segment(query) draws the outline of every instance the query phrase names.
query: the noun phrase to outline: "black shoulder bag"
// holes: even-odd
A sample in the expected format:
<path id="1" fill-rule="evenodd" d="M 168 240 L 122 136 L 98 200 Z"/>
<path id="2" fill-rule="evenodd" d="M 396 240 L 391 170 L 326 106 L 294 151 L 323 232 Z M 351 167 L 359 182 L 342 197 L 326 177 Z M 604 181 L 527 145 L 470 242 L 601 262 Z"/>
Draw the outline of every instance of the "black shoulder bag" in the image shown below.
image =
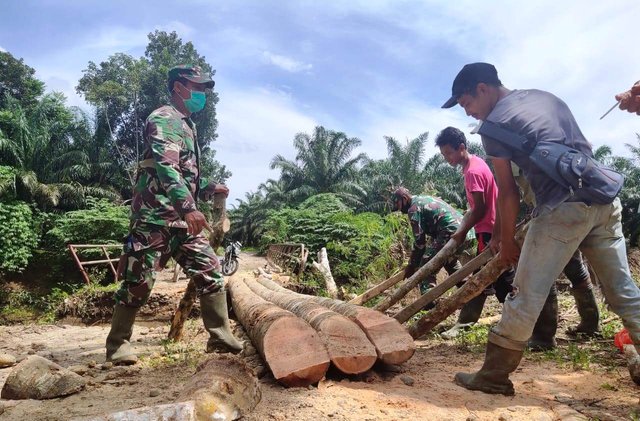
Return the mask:
<path id="1" fill-rule="evenodd" d="M 590 203 L 603 204 L 611 204 L 622 189 L 625 177 L 620 173 L 600 163 L 590 156 L 575 149 L 569 147 L 562 143 L 544 141 L 534 142 L 518 134 L 489 121 L 484 121 L 473 131 L 484 136 L 494 139 L 511 148 L 524 153 L 528 155 L 532 163 L 540 169 L 557 183 L 569 191 L 572 196 L 574 195 Z"/>

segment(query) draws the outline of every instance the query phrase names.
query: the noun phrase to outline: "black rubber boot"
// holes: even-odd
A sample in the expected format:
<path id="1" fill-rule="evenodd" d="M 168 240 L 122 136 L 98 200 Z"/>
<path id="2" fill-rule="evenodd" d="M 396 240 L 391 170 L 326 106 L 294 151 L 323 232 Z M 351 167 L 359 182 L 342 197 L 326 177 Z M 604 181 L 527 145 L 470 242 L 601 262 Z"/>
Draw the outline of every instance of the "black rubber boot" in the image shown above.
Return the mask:
<path id="1" fill-rule="evenodd" d="M 576 327 L 567 329 L 566 334 L 573 336 L 577 336 L 581 335 L 587 337 L 599 335 L 600 328 L 599 323 L 599 311 L 594 292 L 591 284 L 589 281 L 586 285 L 571 289 L 571 293 L 574 297 L 576 302 L 576 306 L 581 319 L 580 323 Z"/>
<path id="2" fill-rule="evenodd" d="M 513 372 L 518 367 L 523 355 L 523 350 L 513 350 L 501 347 L 488 341 L 484 363 L 481 369 L 475 373 L 456 373 L 454 380 L 456 384 L 470 390 L 476 390 L 491 394 L 500 394 L 511 396 L 515 394 L 513 384 L 509 379 L 509 374 Z"/>
<path id="3" fill-rule="evenodd" d="M 107 337 L 106 344 L 106 361 L 111 362 L 116 365 L 131 365 L 137 363 L 137 357 L 129 341 L 131 337 L 133 326 L 138 308 L 119 305 L 115 305 L 111 325 L 111 329 Z"/>
<path id="4" fill-rule="evenodd" d="M 243 349 L 243 343 L 237 340 L 231 331 L 229 323 L 226 291 L 208 294 L 200 297 L 201 311 L 203 321 L 206 329 L 210 335 L 207 345 L 206 352 L 215 352 L 224 353 L 228 352 L 235 353 L 240 353 Z"/>
<path id="5" fill-rule="evenodd" d="M 558 310 L 557 291 L 554 285 L 548 296 L 537 320 L 531 337 L 527 344 L 531 352 L 542 352 L 552 350 L 557 346 L 555 338 L 558 324 Z"/>
<path id="6" fill-rule="evenodd" d="M 458 320 L 452 328 L 440 334 L 445 339 L 454 339 L 463 331 L 474 325 L 479 319 L 481 314 L 487 297 L 483 292 L 465 304 L 460 311 Z"/>

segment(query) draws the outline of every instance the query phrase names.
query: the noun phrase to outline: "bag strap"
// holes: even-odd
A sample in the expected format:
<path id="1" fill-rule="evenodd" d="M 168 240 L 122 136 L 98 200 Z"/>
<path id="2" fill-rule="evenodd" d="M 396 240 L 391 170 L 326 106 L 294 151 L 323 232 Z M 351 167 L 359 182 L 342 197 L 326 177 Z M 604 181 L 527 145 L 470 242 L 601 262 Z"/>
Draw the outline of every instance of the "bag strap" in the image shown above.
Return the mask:
<path id="1" fill-rule="evenodd" d="M 495 123 L 490 121 L 481 121 L 471 133 L 478 133 L 481 135 L 494 139 L 511 148 L 529 155 L 535 145 L 531 145 L 531 142 L 525 137 L 506 129 Z"/>

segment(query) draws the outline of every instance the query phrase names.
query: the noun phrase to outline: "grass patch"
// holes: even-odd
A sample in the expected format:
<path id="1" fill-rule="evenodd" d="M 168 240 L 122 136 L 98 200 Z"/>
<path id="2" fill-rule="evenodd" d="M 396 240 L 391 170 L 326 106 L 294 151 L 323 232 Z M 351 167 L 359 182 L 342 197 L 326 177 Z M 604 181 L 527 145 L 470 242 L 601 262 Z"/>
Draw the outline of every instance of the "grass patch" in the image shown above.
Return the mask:
<path id="1" fill-rule="evenodd" d="M 490 326 L 477 324 L 472 326 L 465 331 L 462 331 L 455 339 L 456 345 L 457 345 L 467 351 L 478 353 L 485 352 Z"/>

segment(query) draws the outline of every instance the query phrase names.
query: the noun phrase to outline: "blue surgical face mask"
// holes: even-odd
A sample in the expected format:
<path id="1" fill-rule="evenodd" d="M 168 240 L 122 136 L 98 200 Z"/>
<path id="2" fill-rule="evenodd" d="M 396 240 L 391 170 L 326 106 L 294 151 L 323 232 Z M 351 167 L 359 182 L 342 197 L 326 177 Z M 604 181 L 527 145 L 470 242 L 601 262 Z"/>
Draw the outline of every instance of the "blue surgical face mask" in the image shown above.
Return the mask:
<path id="1" fill-rule="evenodd" d="M 203 92 L 195 91 L 191 91 L 190 98 L 183 100 L 186 108 L 189 112 L 194 113 L 200 111 L 205 107 L 206 103 L 206 94 Z"/>

